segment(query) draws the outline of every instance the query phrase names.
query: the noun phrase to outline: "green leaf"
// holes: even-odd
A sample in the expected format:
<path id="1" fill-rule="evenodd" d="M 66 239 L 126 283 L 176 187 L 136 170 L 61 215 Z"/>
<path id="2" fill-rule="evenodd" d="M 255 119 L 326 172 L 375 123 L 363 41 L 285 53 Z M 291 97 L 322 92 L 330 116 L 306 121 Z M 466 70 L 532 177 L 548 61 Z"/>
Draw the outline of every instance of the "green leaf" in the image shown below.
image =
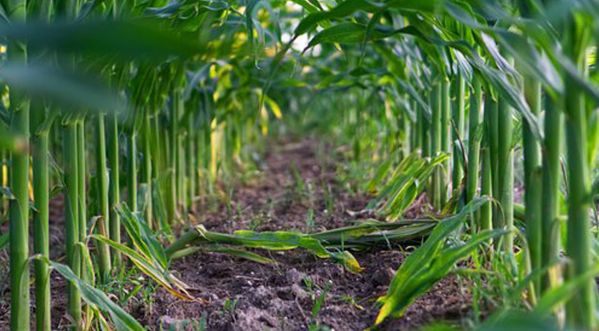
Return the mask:
<path id="1" fill-rule="evenodd" d="M 468 216 L 489 201 L 485 198 L 479 198 L 472 201 L 457 214 L 445 220 L 440 221 L 424 244 L 409 255 L 398 269 L 385 296 L 379 299 L 383 304 L 376 319 L 375 324 L 379 324 L 389 316 L 397 317 L 401 316 L 407 307 L 418 297 L 423 294 L 437 282 L 443 278 L 458 261 L 466 257 L 481 244 L 492 238 L 505 234 L 505 230 L 484 231 L 474 236 L 465 243 L 459 243 L 455 246 L 448 246 L 447 239 L 452 233 L 458 229 Z"/>
<path id="2" fill-rule="evenodd" d="M 390 220 L 396 220 L 401 217 L 404 212 L 424 189 L 423 185 L 418 184 L 426 181 L 436 167 L 440 165 L 450 157 L 444 153 L 439 155 L 432 159 L 422 159 L 417 153 L 413 153 L 404 159 L 390 174 L 389 178 L 375 197 L 369 202 L 368 207 L 377 210 L 375 211 Z"/>
<path id="3" fill-rule="evenodd" d="M 307 11 L 310 13 L 314 13 L 318 12 L 323 9 L 322 8 L 318 2 L 319 1 L 314 0 L 310 1 L 311 0 L 291 0 L 295 3 L 301 6 Z"/>
<path id="4" fill-rule="evenodd" d="M 534 311 L 541 316 L 548 316 L 558 305 L 568 301 L 572 297 L 579 292 L 579 288 L 589 281 L 589 279 L 593 279 L 599 275 L 599 264 L 595 263 L 589 270 L 582 274 L 561 284 L 560 286 L 549 289 L 540 299 L 535 307 Z"/>
<path id="5" fill-rule="evenodd" d="M 149 227 L 143 218 L 142 218 L 137 214 L 133 214 L 126 204 L 121 204 L 116 207 L 117 212 L 121 215 L 121 221 L 127 232 L 128 236 L 136 250 L 147 258 L 153 260 L 155 264 L 159 265 L 164 269 L 166 269 L 168 264 L 168 260 L 164 251 L 163 247 L 156 238 L 154 232 Z"/>
<path id="6" fill-rule="evenodd" d="M 323 11 L 311 14 L 302 20 L 295 30 L 295 36 L 301 35 L 311 30 L 317 26 L 317 24 L 325 20 L 329 20 L 348 16 L 360 10 L 371 11 L 382 8 L 382 4 L 368 1 L 366 0 L 346 0 L 329 11 Z"/>
<path id="7" fill-rule="evenodd" d="M 322 43 L 354 43 L 363 42 L 365 35 L 365 26 L 350 22 L 344 22 L 332 26 L 332 27 L 325 29 L 314 36 L 303 51 L 304 52 L 308 49 Z"/>
<path id="8" fill-rule="evenodd" d="M 187 291 L 188 286 L 166 270 L 150 258 L 150 259 L 130 248 L 122 244 L 113 241 L 101 235 L 93 235 L 90 237 L 110 246 L 117 251 L 127 256 L 139 270 L 155 281 L 170 293 L 176 297 L 186 301 L 196 301 L 197 299 L 190 295 Z"/>
<path id="9" fill-rule="evenodd" d="M 274 264 L 278 263 L 274 260 L 242 249 L 238 249 L 227 247 L 214 247 L 206 249 L 211 252 L 218 253 L 226 254 L 241 258 L 255 262 L 263 264 Z"/>
<path id="10" fill-rule="evenodd" d="M 378 25 L 373 25 L 370 30 L 364 25 L 351 22 L 343 22 L 318 32 L 312 39 L 303 51 L 304 52 L 308 49 L 322 43 L 338 43 L 342 44 L 347 43 L 357 43 L 383 39 L 398 34 L 403 34 L 414 35 L 416 32 L 415 27 L 409 26 L 399 29 L 392 29 Z"/>
<path id="11" fill-rule="evenodd" d="M 511 53 L 518 65 L 528 74 L 540 80 L 545 85 L 550 87 L 561 94 L 564 90 L 563 82 L 553 63 L 551 63 L 548 57 L 541 53 L 522 36 L 509 31 L 498 31 L 495 35 L 502 46 L 506 51 Z"/>
<path id="12" fill-rule="evenodd" d="M 502 311 L 498 314 L 492 316 L 486 321 L 474 329 L 476 331 L 492 331 L 515 330 L 522 330 L 555 331 L 567 331 L 568 329 L 563 329 L 559 327 L 559 323 L 552 318 L 542 317 L 537 314 L 529 312 L 509 310 L 510 311 Z"/>
<path id="13" fill-rule="evenodd" d="M 87 303 L 96 307 L 100 310 L 109 314 L 117 330 L 128 331 L 126 330 L 138 331 L 142 331 L 146 329 L 136 320 L 111 300 L 101 291 L 95 288 L 75 275 L 68 266 L 52 261 L 44 257 L 39 256 L 35 258 L 41 259 L 50 265 L 55 270 L 59 272 L 66 279 L 79 288 L 82 297 Z"/>
<path id="14" fill-rule="evenodd" d="M 362 269 L 356 259 L 348 252 L 333 252 L 328 250 L 322 245 L 320 241 L 310 236 L 301 233 L 284 231 L 264 232 L 258 232 L 247 230 L 239 230 L 234 232 L 234 234 L 225 234 L 206 230 L 203 226 L 200 225 L 195 227 L 200 239 L 213 243 L 229 245 L 233 245 L 270 250 L 290 250 L 300 247 L 309 251 L 320 258 L 330 258 L 343 265 L 351 272 L 360 272 Z"/>
<path id="15" fill-rule="evenodd" d="M 62 105 L 62 110 L 71 113 L 82 113 L 89 109 L 104 112 L 117 112 L 126 109 L 126 104 L 116 91 L 111 90 L 99 82 L 77 74 L 53 68 L 30 64 L 25 66 L 8 62 L 0 68 L 0 79 L 15 89 L 21 90 L 33 98 L 47 99 Z"/>
<path id="16" fill-rule="evenodd" d="M 158 20 L 115 21 L 101 20 L 99 21 L 59 22 L 49 24 L 41 22 L 22 24 L 13 22 L 9 24 L 0 24 L 0 35 L 12 39 L 24 41 L 31 47 L 69 53 L 117 56 L 121 60 L 139 59 L 161 61 L 173 56 L 188 57 L 200 53 L 203 49 L 196 43 L 190 42 L 191 39 L 183 39 L 177 31 L 165 27 Z"/>

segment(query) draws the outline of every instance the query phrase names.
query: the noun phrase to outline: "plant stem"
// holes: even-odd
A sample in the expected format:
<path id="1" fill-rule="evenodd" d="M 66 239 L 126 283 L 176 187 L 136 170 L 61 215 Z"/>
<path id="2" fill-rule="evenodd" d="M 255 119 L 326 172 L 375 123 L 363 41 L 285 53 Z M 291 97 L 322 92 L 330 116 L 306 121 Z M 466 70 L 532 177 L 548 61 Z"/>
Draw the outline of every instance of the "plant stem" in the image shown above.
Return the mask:
<path id="1" fill-rule="evenodd" d="M 115 242 L 120 243 L 121 241 L 120 217 L 116 209 L 120 202 L 119 173 L 119 145 L 118 124 L 116 115 L 112 114 L 108 120 L 108 128 L 107 132 L 108 136 L 108 159 L 110 171 L 109 188 L 109 225 L 110 239 Z M 116 250 L 112 250 L 113 267 L 117 267 L 121 265 L 121 254 Z"/>
<path id="2" fill-rule="evenodd" d="M 486 146 L 489 150 L 489 158 L 491 177 L 492 198 L 499 200 L 498 169 L 498 110 L 498 104 L 492 97 L 490 92 L 488 96 L 485 100 L 485 110 L 484 117 L 486 133 Z M 492 211 L 492 220 L 493 228 L 497 229 L 503 227 L 498 216 L 498 208 L 493 204 Z"/>
<path id="3" fill-rule="evenodd" d="M 144 120 L 143 127 L 143 148 L 144 174 L 143 179 L 145 183 L 146 187 L 146 191 L 145 198 L 146 201 L 144 213 L 145 215 L 145 220 L 150 228 L 154 230 L 155 226 L 153 220 L 153 206 L 152 187 L 153 189 L 152 180 L 152 164 L 151 141 L 151 128 L 150 115 L 146 113 L 143 119 Z"/>
<path id="4" fill-rule="evenodd" d="M 187 173 L 187 183 L 188 181 L 187 190 L 187 210 L 193 210 L 194 206 L 194 201 L 196 189 L 196 178 L 197 168 L 195 165 L 195 157 L 194 148 L 198 148 L 195 144 L 195 140 L 193 126 L 193 117 L 189 116 L 187 123 L 187 136 L 186 145 L 187 165 L 186 169 Z"/>
<path id="5" fill-rule="evenodd" d="M 29 254 L 29 198 L 28 194 L 29 172 L 29 158 L 28 151 L 24 152 L 12 152 L 11 160 L 10 186 L 13 196 L 9 203 L 10 286 L 11 290 L 11 317 L 10 322 L 11 330 L 30 330 L 30 321 L 29 266 L 28 262 Z M 22 135 L 29 143 L 30 127 L 29 100 L 17 91 L 11 90 L 9 96 L 12 115 L 10 126 L 13 132 Z M 10 0 L 3 3 L 4 9 L 12 22 L 26 23 L 26 0 Z M 10 39 L 7 46 L 7 57 L 10 62 L 27 65 L 27 53 L 25 45 Z"/>
<path id="6" fill-rule="evenodd" d="M 469 122 L 468 137 L 468 156 L 466 202 L 467 203 L 473 200 L 476 194 L 478 187 L 479 173 L 480 144 L 482 133 L 481 127 L 483 115 L 483 105 L 481 84 L 478 78 L 474 77 L 470 100 Z"/>
<path id="7" fill-rule="evenodd" d="M 459 140 L 463 138 L 464 133 L 465 93 L 466 86 L 465 81 L 462 75 L 458 75 L 457 80 L 456 103 L 453 113 L 453 121 L 455 125 L 455 130 L 452 130 L 453 136 L 452 143 L 453 141 L 453 154 L 452 177 L 452 189 L 455 190 L 461 185 L 464 173 L 463 168 L 463 162 L 462 153 L 466 153 L 460 149 Z"/>
<path id="8" fill-rule="evenodd" d="M 492 172 L 490 150 L 487 146 L 481 150 L 482 157 L 481 186 L 481 196 L 492 196 Z M 493 229 L 492 218 L 493 209 L 491 203 L 487 203 L 480 207 L 480 211 L 478 217 L 478 230 L 479 232 L 487 230 Z"/>
<path id="9" fill-rule="evenodd" d="M 87 234 L 87 206 L 86 201 L 87 197 L 86 190 L 86 172 L 87 174 L 86 165 L 85 140 L 85 120 L 80 120 L 77 124 L 77 154 L 78 160 L 77 167 L 78 175 L 77 182 L 78 188 L 79 226 L 79 242 L 85 242 L 85 238 Z"/>
<path id="10" fill-rule="evenodd" d="M 541 163 L 540 147 L 527 121 L 524 121 L 523 130 L 524 181 L 525 187 L 524 197 L 525 207 L 526 231 L 532 270 L 539 270 L 541 266 L 542 252 L 542 233 L 541 222 L 542 186 Z M 534 115 L 538 115 L 541 111 L 541 86 L 539 82 L 532 78 L 526 77 L 524 83 L 524 90 L 525 96 L 531 111 Z M 540 280 L 533 281 L 536 296 L 540 293 Z"/>
<path id="11" fill-rule="evenodd" d="M 172 224 L 178 219 L 177 206 L 177 181 L 176 172 L 178 163 L 178 148 L 177 144 L 178 140 L 178 112 L 179 104 L 181 101 L 181 91 L 177 88 L 171 94 L 172 99 L 171 114 L 171 124 L 169 132 L 169 156 L 168 183 L 166 197 L 167 216 L 170 224 Z"/>
<path id="12" fill-rule="evenodd" d="M 127 187 L 128 191 L 127 193 L 129 206 L 132 212 L 135 213 L 138 211 L 137 193 L 137 147 L 136 138 L 137 134 L 134 128 L 127 136 L 127 149 L 128 155 L 127 162 Z"/>
<path id="13" fill-rule="evenodd" d="M 560 249 L 561 227 L 559 219 L 560 203 L 559 195 L 560 193 L 560 156 L 562 132 L 562 116 L 560 111 L 553 100 L 548 98 L 546 103 L 545 120 L 545 132 L 550 133 L 545 135 L 543 146 L 542 183 L 542 239 L 542 262 L 541 267 L 546 267 L 559 260 Z M 557 285 L 560 277 L 561 276 L 550 271 L 543 279 L 542 284 L 542 290 L 544 292 Z"/>
<path id="14" fill-rule="evenodd" d="M 499 100 L 498 125 L 498 162 L 497 169 L 499 192 L 498 198 L 501 208 L 499 225 L 511 231 L 503 237 L 503 247 L 505 252 L 509 254 L 513 254 L 513 184 L 514 180 L 513 171 L 513 155 L 512 140 L 513 132 L 512 109 L 505 100 Z"/>
<path id="15" fill-rule="evenodd" d="M 66 255 L 68 264 L 76 275 L 80 275 L 80 264 L 74 255 L 74 251 L 79 240 L 79 224 L 80 220 L 79 215 L 80 210 L 78 207 L 79 198 L 78 175 L 78 148 L 77 140 L 78 136 L 76 123 L 73 121 L 65 125 L 63 137 L 64 145 L 63 150 L 64 166 L 63 166 L 66 197 L 65 206 L 66 246 Z M 76 330 L 81 323 L 81 297 L 78 287 L 73 283 L 69 281 L 69 288 L 68 311 L 73 320 L 73 324 L 72 329 Z"/>
<path id="16" fill-rule="evenodd" d="M 441 137 L 441 146 L 442 152 L 449 154 L 451 153 L 452 131 L 451 126 L 451 110 L 450 87 L 450 81 L 444 76 L 441 81 L 441 130 L 442 128 Z M 451 181 L 451 176 L 450 159 L 444 162 L 441 169 L 443 173 L 440 185 L 440 209 L 444 206 L 447 201 L 448 195 L 448 186 Z"/>
<path id="17" fill-rule="evenodd" d="M 32 104 L 33 111 L 31 117 L 31 126 L 35 132 L 32 136 L 32 157 L 34 201 L 34 253 L 49 258 L 49 176 L 48 172 L 49 166 L 49 127 L 42 130 L 41 126 L 44 122 L 46 116 L 43 106 L 37 103 Z M 36 330 L 51 330 L 51 318 L 50 299 L 51 301 L 49 269 L 46 261 L 36 260 L 34 265 L 35 269 L 36 325 Z"/>
<path id="18" fill-rule="evenodd" d="M 442 129 L 443 131 L 442 122 L 442 90 L 440 84 L 436 83 L 433 88 L 431 97 L 432 101 L 433 109 L 431 129 L 431 156 L 437 156 L 442 150 Z M 443 170 L 438 165 L 434 171 L 432 176 L 431 199 L 433 206 L 436 210 L 440 210 L 442 207 L 441 187 L 442 187 Z"/>
<path id="19" fill-rule="evenodd" d="M 568 212 L 566 254 L 572 260 L 567 269 L 567 279 L 572 280 L 588 271 L 592 265 L 592 245 L 589 213 L 591 209 L 590 180 L 587 158 L 587 122 L 584 101 L 584 96 L 571 78 L 566 78 L 565 83 L 565 97 L 564 102 L 567 156 L 568 190 Z M 595 323 L 595 298 L 596 286 L 594 278 L 589 277 L 577 290 L 575 296 L 566 304 L 566 319 L 569 327 L 586 330 L 593 330 Z M 581 39 L 582 32 L 576 22 L 571 17 L 566 27 L 566 38 L 571 44 L 566 51 L 568 55 L 578 66 L 580 71 L 584 72 L 585 62 L 584 43 Z"/>
<path id="20" fill-rule="evenodd" d="M 99 233 L 109 238 L 108 229 L 108 225 L 110 221 L 109 202 L 109 187 L 108 189 L 109 177 L 106 155 L 106 145 L 105 114 L 99 114 L 96 121 L 96 139 L 97 143 L 96 156 L 96 170 L 99 214 L 101 217 L 97 223 Z M 98 241 L 97 245 L 99 253 L 99 275 L 105 283 L 110 275 L 111 266 L 110 247 Z"/>

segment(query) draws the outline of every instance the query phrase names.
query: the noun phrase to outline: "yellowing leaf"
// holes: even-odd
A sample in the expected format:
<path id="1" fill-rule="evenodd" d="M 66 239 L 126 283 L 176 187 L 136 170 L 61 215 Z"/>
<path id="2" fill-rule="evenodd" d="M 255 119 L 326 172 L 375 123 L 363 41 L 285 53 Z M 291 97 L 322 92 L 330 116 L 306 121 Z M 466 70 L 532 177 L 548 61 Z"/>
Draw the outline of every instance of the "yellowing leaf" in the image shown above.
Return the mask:
<path id="1" fill-rule="evenodd" d="M 277 119 L 281 119 L 282 118 L 282 114 L 281 110 L 279 106 L 274 100 L 269 97 L 265 96 L 265 100 L 268 104 L 272 112 Z"/>

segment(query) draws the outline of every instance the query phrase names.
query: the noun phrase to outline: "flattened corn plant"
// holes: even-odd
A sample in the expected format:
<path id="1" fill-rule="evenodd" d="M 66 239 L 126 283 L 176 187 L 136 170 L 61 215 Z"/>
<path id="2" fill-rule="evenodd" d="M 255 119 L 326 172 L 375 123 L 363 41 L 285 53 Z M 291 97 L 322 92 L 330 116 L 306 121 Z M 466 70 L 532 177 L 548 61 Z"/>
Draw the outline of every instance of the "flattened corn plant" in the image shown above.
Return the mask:
<path id="1" fill-rule="evenodd" d="M 502 326 L 507 308 L 528 309 L 542 320 L 555 320 L 560 328 L 596 329 L 597 240 L 591 221 L 597 222 L 596 197 L 599 191 L 596 168 L 599 137 L 599 73 L 596 58 L 599 29 L 599 2 L 592 0 L 463 1 L 459 0 L 232 1 L 152 0 L 138 1 L 2 0 L 2 108 L 0 112 L 0 220 L 8 219 L 8 233 L 0 234 L 0 246 L 10 250 L 11 330 L 30 329 L 29 264 L 34 264 L 36 330 L 51 330 L 49 272 L 54 269 L 68 280 L 68 309 L 73 329 L 116 327 L 125 331 L 144 328 L 96 287 L 108 282 L 125 264 L 132 264 L 178 298 L 195 301 L 184 284 L 167 271 L 171 259 L 205 250 L 223 252 L 262 263 L 275 262 L 242 248 L 284 249 L 303 248 L 322 258 L 332 258 L 354 273 L 362 270 L 350 251 L 396 240 L 403 243 L 429 237 L 401 266 L 381 302 L 376 324 L 401 315 L 415 299 L 464 260 L 477 266 L 472 274 L 494 274 L 503 269 L 515 289 L 498 314 L 480 328 Z M 253 148 L 261 146 L 272 129 L 278 132 L 315 129 L 340 141 L 350 173 L 357 174 L 359 189 L 370 191 L 375 197 L 358 215 L 374 213 L 387 222 L 367 220 L 348 227 L 312 234 L 242 231 L 232 234 L 214 233 L 187 218 L 201 198 L 214 195 L 222 178 L 252 166 Z M 64 196 L 65 266 L 49 260 L 49 201 L 58 191 Z M 404 218 L 415 201 L 429 203 L 428 218 L 412 220 Z M 33 252 L 29 252 L 29 232 L 33 232 Z M 522 186 L 523 198 L 513 193 Z"/>

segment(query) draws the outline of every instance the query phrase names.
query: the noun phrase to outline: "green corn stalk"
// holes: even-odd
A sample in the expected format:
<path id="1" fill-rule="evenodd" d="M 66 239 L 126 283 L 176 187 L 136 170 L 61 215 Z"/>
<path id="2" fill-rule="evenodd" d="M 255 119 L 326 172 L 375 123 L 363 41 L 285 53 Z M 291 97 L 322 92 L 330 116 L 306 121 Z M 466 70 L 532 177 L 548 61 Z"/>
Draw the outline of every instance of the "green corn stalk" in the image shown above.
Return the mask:
<path id="1" fill-rule="evenodd" d="M 32 136 L 32 165 L 34 204 L 34 252 L 44 257 L 49 258 L 49 147 L 49 127 L 43 128 L 42 126 L 46 118 L 44 106 L 36 102 L 30 107 L 34 110 L 31 115 L 31 126 L 34 130 Z M 40 260 L 35 260 L 35 274 L 36 330 L 51 330 L 50 281 L 49 272 L 47 264 Z"/>
<path id="2" fill-rule="evenodd" d="M 422 154 L 422 132 L 424 123 L 423 112 L 424 111 L 420 111 L 417 102 L 414 101 L 412 104 L 412 107 L 417 115 L 416 122 L 412 123 L 413 127 L 411 136 L 412 138 L 411 151 L 415 151 L 420 150 Z"/>
<path id="3" fill-rule="evenodd" d="M 77 122 L 77 159 L 78 157 L 77 168 L 78 173 L 77 182 L 78 193 L 79 223 L 78 221 L 79 229 L 78 233 L 79 235 L 79 242 L 84 242 L 87 234 L 87 206 L 86 201 L 87 197 L 86 190 L 86 172 L 87 174 L 86 165 L 85 140 L 85 122 L 83 119 Z"/>
<path id="4" fill-rule="evenodd" d="M 468 157 L 466 186 L 466 203 L 472 201 L 475 197 L 477 193 L 479 178 L 480 143 L 482 135 L 483 103 L 483 97 L 481 85 L 479 79 L 475 76 L 472 83 L 472 87 L 470 97 L 469 126 L 468 129 Z M 476 231 L 476 223 L 473 218 L 471 221 L 471 229 L 473 233 Z M 478 224 L 479 230 L 483 228 L 482 224 Z"/>
<path id="5" fill-rule="evenodd" d="M 498 215 L 500 228 L 505 228 L 509 231 L 503 238 L 503 250 L 509 254 L 513 253 L 513 236 L 512 232 L 513 224 L 513 184 L 514 180 L 513 169 L 513 153 L 512 142 L 513 130 L 512 109 L 504 99 L 499 101 L 498 121 L 497 125 L 498 129 L 498 134 L 497 181 L 499 186 L 498 195 L 498 199 L 501 209 Z"/>
<path id="6" fill-rule="evenodd" d="M 117 243 L 121 243 L 121 232 L 120 217 L 115 208 L 120 204 L 119 171 L 119 142 L 118 123 L 116 115 L 112 114 L 108 119 L 107 134 L 108 147 L 107 145 L 107 154 L 110 171 L 109 186 L 109 229 L 110 239 Z M 113 267 L 117 267 L 121 265 L 121 253 L 113 249 L 112 248 L 111 253 L 113 260 Z"/>
<path id="7" fill-rule="evenodd" d="M 489 150 L 489 156 L 491 175 L 492 198 L 499 200 L 498 169 L 498 111 L 498 102 L 494 100 L 490 94 L 485 99 L 485 111 L 484 116 L 485 128 L 486 146 Z M 493 205 L 492 220 L 493 228 L 501 228 L 500 220 L 498 217 L 499 212 L 497 206 Z"/>
<path id="8" fill-rule="evenodd" d="M 109 174 L 107 166 L 105 118 L 105 114 L 99 114 L 96 120 L 96 140 L 97 144 L 96 153 L 96 171 L 98 199 L 98 206 L 100 218 L 97 222 L 98 231 L 100 234 L 108 237 L 108 225 L 110 221 L 109 202 L 109 197 L 108 178 Z M 97 242 L 99 257 L 99 273 L 103 281 L 107 282 L 111 269 L 111 265 L 110 248 L 103 243 Z"/>
<path id="9" fill-rule="evenodd" d="M 186 185 L 185 181 L 186 165 L 186 161 L 187 157 L 185 153 L 185 133 L 180 131 L 177 137 L 177 144 L 173 147 L 177 149 L 177 167 L 175 173 L 177 184 L 177 205 L 180 217 L 184 215 L 188 206 L 187 207 Z M 178 130 L 183 131 L 183 128 Z M 179 115 L 181 111 L 180 109 Z"/>
<path id="10" fill-rule="evenodd" d="M 442 89 L 439 83 L 436 83 L 433 88 L 431 97 L 433 108 L 433 113 L 431 127 L 431 156 L 435 156 L 442 151 L 442 134 L 443 130 L 442 121 Z M 433 174 L 431 184 L 431 200 L 434 208 L 438 210 L 442 209 L 442 198 L 441 194 L 443 175 L 443 170 L 441 167 L 437 167 Z"/>
<path id="11" fill-rule="evenodd" d="M 146 112 L 143 119 L 143 162 L 144 160 L 143 169 L 143 180 L 146 186 L 145 204 L 144 217 L 149 227 L 153 229 L 155 228 L 153 218 L 152 179 L 153 179 L 152 174 L 152 143 L 151 141 L 152 137 L 150 115 Z"/>
<path id="12" fill-rule="evenodd" d="M 531 129 L 527 121 L 524 121 L 523 130 L 524 181 L 525 185 L 524 199 L 525 207 L 526 231 L 532 270 L 539 270 L 541 266 L 542 252 L 541 254 L 542 242 L 541 213 L 542 193 L 541 159 L 540 146 Z M 532 113 L 538 115 L 541 111 L 541 86 L 539 82 L 532 78 L 526 77 L 524 81 L 524 93 L 528 104 Z M 540 279 L 533 281 L 536 296 L 540 293 Z"/>
<path id="13" fill-rule="evenodd" d="M 32 133 L 32 169 L 34 213 L 34 253 L 44 258 L 49 258 L 49 195 L 50 191 L 49 180 L 49 166 L 50 140 L 49 134 L 52 123 L 44 123 L 53 120 L 48 117 L 46 108 L 40 101 L 32 103 L 31 125 Z M 34 262 L 35 278 L 35 307 L 36 331 L 51 331 L 51 306 L 50 277 L 48 265 L 37 258 Z M 52 1 L 32 1 L 29 10 L 31 15 L 45 22 L 50 20 Z"/>
<path id="14" fill-rule="evenodd" d="M 492 169 L 491 160 L 490 149 L 488 145 L 481 149 L 482 164 L 481 167 L 481 196 L 492 197 Z M 491 204 L 486 204 L 481 207 L 478 216 L 478 222 L 477 226 L 479 232 L 493 229 L 492 219 L 492 215 L 493 211 Z"/>
<path id="15" fill-rule="evenodd" d="M 541 158 L 541 151 L 539 142 L 535 136 L 531 127 L 528 121 L 523 121 L 522 138 L 523 155 L 524 159 L 524 183 L 525 189 L 524 196 L 525 210 L 526 232 L 530 258 L 530 266 L 532 270 L 539 270 L 542 266 L 542 255 L 543 237 L 541 213 L 543 189 L 542 185 Z M 540 82 L 534 77 L 530 75 L 524 75 L 524 84 L 523 88 L 524 96 L 532 114 L 538 117 L 542 109 L 542 91 Z M 522 1 L 513 3 L 518 5 L 521 16 L 529 19 L 535 14 L 534 9 L 526 2 Z M 537 278 L 532 281 L 532 286 L 534 291 L 532 297 L 535 302 L 541 293 L 541 279 Z M 553 131 L 549 134 L 553 135 Z"/>
<path id="16" fill-rule="evenodd" d="M 137 132 L 133 129 L 127 136 L 127 150 L 128 154 L 127 163 L 127 190 L 128 203 L 133 213 L 138 212 L 137 191 L 138 188 L 137 181 Z"/>
<path id="17" fill-rule="evenodd" d="M 63 169 L 64 173 L 65 193 L 66 200 L 65 203 L 66 251 L 67 263 L 76 275 L 80 275 L 80 260 L 74 257 L 74 252 L 80 240 L 79 232 L 80 228 L 79 223 L 81 220 L 79 216 L 80 210 L 78 206 L 79 200 L 79 190 L 78 179 L 79 175 L 78 168 L 78 146 L 77 142 L 78 136 L 77 123 L 73 120 L 68 120 L 63 131 L 63 151 L 64 165 Z M 78 287 L 69 282 L 68 312 L 72 316 L 74 325 L 72 329 L 76 329 L 81 323 L 81 295 Z"/>
<path id="18" fill-rule="evenodd" d="M 30 319 L 29 270 L 28 260 L 29 256 L 28 236 L 29 230 L 29 199 L 28 194 L 29 172 L 29 157 L 28 152 L 22 153 L 13 152 L 11 156 L 11 163 L 10 186 L 13 196 L 9 205 L 9 229 L 10 263 L 11 311 L 11 330 L 29 330 Z M 23 136 L 28 140 L 30 135 L 29 100 L 17 91 L 11 91 L 9 96 L 12 115 L 10 124 L 12 131 Z M 6 0 L 1 2 L 9 16 L 10 20 L 16 22 L 26 22 L 26 0 Z M 27 64 L 27 55 L 26 46 L 18 42 L 10 40 L 7 47 L 7 58 L 16 63 Z"/>
<path id="19" fill-rule="evenodd" d="M 200 127 L 195 135 L 196 142 L 195 157 L 195 166 L 194 171 L 197 177 L 196 188 L 196 194 L 201 197 L 203 194 L 204 181 L 205 177 L 204 175 L 205 163 L 205 149 L 206 151 L 205 136 L 203 128 L 204 127 Z"/>
<path id="20" fill-rule="evenodd" d="M 187 132 L 186 147 L 187 163 L 186 167 L 187 183 L 188 183 L 186 193 L 187 191 L 186 203 L 187 201 L 187 210 L 192 210 L 194 206 L 194 202 L 196 187 L 196 166 L 194 149 L 198 147 L 194 143 L 195 141 L 193 131 L 193 117 L 189 116 L 187 123 Z"/>
<path id="21" fill-rule="evenodd" d="M 163 179 L 163 174 L 168 172 L 165 157 L 165 143 L 166 139 L 158 139 L 161 137 L 162 129 L 159 123 L 159 118 L 158 114 L 155 114 L 151 122 L 151 136 L 152 148 L 151 152 L 152 158 L 152 175 L 156 180 L 156 186 L 153 190 L 158 193 L 157 195 L 162 199 L 156 200 L 157 204 L 153 204 L 155 215 L 157 219 L 156 226 L 159 226 L 162 230 L 166 230 L 167 226 L 171 219 L 165 219 L 165 215 L 159 214 L 159 206 L 164 205 L 164 196 L 166 195 L 168 182 Z"/>
<path id="22" fill-rule="evenodd" d="M 452 189 L 455 190 L 461 185 L 463 176 L 463 167 L 462 152 L 459 145 L 459 140 L 463 139 L 465 122 L 464 113 L 465 115 L 465 94 L 466 84 L 462 75 L 458 75 L 457 80 L 455 102 L 456 106 L 453 111 L 453 121 L 456 129 L 452 130 L 453 152 L 452 175 Z"/>
<path id="23" fill-rule="evenodd" d="M 542 214 L 541 218 L 542 222 L 541 227 L 542 228 L 541 267 L 545 269 L 560 259 L 560 248 L 561 228 L 559 219 L 560 203 L 560 155 L 563 126 L 562 114 L 553 100 L 548 98 L 546 102 L 545 121 L 545 132 L 550 133 L 545 135 L 543 143 L 542 186 Z M 542 290 L 544 292 L 557 285 L 559 275 L 551 276 L 548 274 L 542 278 Z"/>
<path id="24" fill-rule="evenodd" d="M 451 107 L 450 82 L 445 76 L 441 81 L 441 112 L 442 110 L 441 119 L 441 146 L 442 152 L 449 154 L 451 153 L 452 146 L 451 121 Z M 448 197 L 448 186 L 451 181 L 451 173 L 450 160 L 448 159 L 442 166 L 442 180 L 440 184 L 440 197 L 441 195 L 440 207 L 444 206 Z"/>
<path id="25" fill-rule="evenodd" d="M 592 200 L 590 193 L 591 185 L 587 154 L 587 121 L 583 95 L 572 78 L 568 76 L 565 80 L 564 110 L 565 116 L 568 186 L 568 215 L 566 253 L 571 260 L 571 264 L 567 268 L 567 279 L 573 279 L 586 273 L 592 267 L 592 246 L 589 214 Z M 595 300 L 596 286 L 593 278 L 589 278 L 579 289 L 576 294 L 566 305 L 566 319 L 569 327 L 587 330 L 593 330 L 595 325 Z M 570 15 L 565 23 L 563 48 L 567 56 L 577 65 L 580 72 L 585 72 L 585 49 L 590 33 L 589 27 L 577 21 Z"/>
<path id="26" fill-rule="evenodd" d="M 174 141 L 172 147 L 175 152 L 174 156 L 175 158 L 175 167 L 174 169 L 176 185 L 176 202 L 175 204 L 177 209 L 178 217 L 182 219 L 185 212 L 186 205 L 185 184 L 185 164 L 186 160 L 185 149 L 185 126 L 180 126 L 178 122 L 181 120 L 184 110 L 184 102 L 182 94 L 178 96 L 178 101 L 173 105 L 176 107 L 174 112 L 175 128 Z"/>
<path id="27" fill-rule="evenodd" d="M 178 140 L 178 114 L 179 105 L 182 101 L 182 92 L 179 88 L 175 88 L 171 95 L 172 99 L 171 116 L 171 125 L 169 129 L 168 156 L 169 163 L 168 176 L 168 183 L 166 195 L 166 206 L 168 219 L 171 224 L 178 220 L 177 203 L 177 185 L 178 183 L 176 175 L 178 162 L 178 148 L 177 144 Z"/>
<path id="28" fill-rule="evenodd" d="M 431 156 L 430 139 L 430 131 L 431 123 L 427 119 L 423 110 L 418 115 L 418 120 L 420 127 L 421 153 L 423 157 L 427 157 Z"/>
<path id="29" fill-rule="evenodd" d="M 400 119 L 402 130 L 399 135 L 398 133 L 397 138 L 390 135 L 389 137 L 389 144 L 393 144 L 394 141 L 401 141 L 400 146 L 402 149 L 402 157 L 406 157 L 406 156 L 410 155 L 411 151 L 412 134 L 412 129 L 413 125 L 408 117 L 403 113 Z M 391 148 L 388 148 L 389 154 L 396 149 L 393 145 Z M 390 157 L 387 154 L 386 157 Z"/>

